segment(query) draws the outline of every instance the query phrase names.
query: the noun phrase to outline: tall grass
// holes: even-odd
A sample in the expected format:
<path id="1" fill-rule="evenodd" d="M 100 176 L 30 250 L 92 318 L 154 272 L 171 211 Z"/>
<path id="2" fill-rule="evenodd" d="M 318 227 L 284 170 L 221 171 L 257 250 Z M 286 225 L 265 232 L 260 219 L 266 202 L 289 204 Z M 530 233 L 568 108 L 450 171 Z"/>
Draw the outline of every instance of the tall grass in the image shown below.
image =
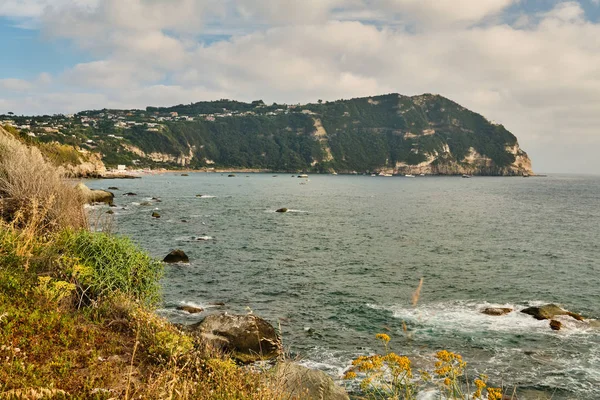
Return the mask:
<path id="1" fill-rule="evenodd" d="M 5 130 L 0 127 L 0 216 L 6 221 L 18 221 L 25 226 L 32 217 L 41 218 L 35 227 L 41 231 L 51 231 L 69 227 L 78 229 L 87 227 L 87 219 L 83 206 L 84 200 L 79 192 L 63 180 L 62 176 L 58 173 L 56 167 L 47 162 L 37 148 L 26 146 Z"/>

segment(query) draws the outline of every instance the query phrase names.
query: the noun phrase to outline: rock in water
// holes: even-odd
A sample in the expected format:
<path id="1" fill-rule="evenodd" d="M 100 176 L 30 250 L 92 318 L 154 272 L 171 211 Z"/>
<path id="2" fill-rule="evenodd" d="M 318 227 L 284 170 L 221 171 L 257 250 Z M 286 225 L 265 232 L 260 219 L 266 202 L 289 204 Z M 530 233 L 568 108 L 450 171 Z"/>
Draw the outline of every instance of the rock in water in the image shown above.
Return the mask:
<path id="1" fill-rule="evenodd" d="M 285 213 L 289 211 L 287 208 L 281 208 L 275 211 L 278 213 Z"/>
<path id="2" fill-rule="evenodd" d="M 184 173 L 182 174 L 180 175 L 184 177 L 190 176 L 186 173 Z"/>
<path id="3" fill-rule="evenodd" d="M 163 260 L 163 262 L 170 263 L 189 263 L 189 259 L 187 255 L 182 250 L 178 249 L 171 251 Z"/>
<path id="4" fill-rule="evenodd" d="M 114 194 L 108 191 L 100 190 L 95 190 L 89 189 L 84 183 L 79 183 L 75 187 L 82 195 L 86 203 L 90 204 L 97 203 L 105 203 L 110 205 L 113 204 Z"/>
<path id="5" fill-rule="evenodd" d="M 124 196 L 137 196 L 137 194 L 132 192 L 127 192 L 129 193 L 125 193 Z"/>
<path id="6" fill-rule="evenodd" d="M 511 308 L 500 308 L 488 307 L 490 308 L 486 308 L 481 312 L 484 314 L 492 316 L 500 316 L 505 315 L 513 311 L 513 309 Z"/>
<path id="7" fill-rule="evenodd" d="M 553 330 L 557 331 L 561 329 L 562 325 L 563 324 L 559 321 L 555 320 L 551 320 L 550 323 L 550 328 Z"/>
<path id="8" fill-rule="evenodd" d="M 119 190 L 119 188 L 115 187 L 109 187 L 108 190 Z"/>
<path id="9" fill-rule="evenodd" d="M 214 314 L 208 316 L 198 324 L 191 325 L 190 329 L 202 339 L 209 346 L 229 352 L 238 360 L 248 363 L 277 357 L 280 353 L 279 339 L 273 326 L 263 319 L 252 314 L 242 315 Z"/>
<path id="10" fill-rule="evenodd" d="M 200 313 L 204 311 L 204 309 L 197 307 L 189 306 L 185 306 L 185 305 L 183 306 L 179 306 L 178 305 L 177 310 L 185 311 L 191 314 L 193 314 Z"/>
<path id="11" fill-rule="evenodd" d="M 159 213 L 157 212 L 153 212 L 152 215 L 153 218 L 159 218 L 161 217 Z"/>
<path id="12" fill-rule="evenodd" d="M 567 315 L 579 321 L 583 321 L 584 319 L 581 315 L 565 310 L 558 306 L 554 304 L 549 304 L 544 306 L 536 307 L 530 307 L 522 310 L 523 313 L 530 315 L 539 320 L 552 319 L 556 316 Z"/>
<path id="13" fill-rule="evenodd" d="M 297 364 L 289 362 L 284 362 L 279 364 L 275 368 L 275 380 L 282 383 L 282 388 L 287 394 L 286 398 L 296 398 L 306 400 L 349 400 L 349 396 L 343 388 L 336 385 L 332 378 L 324 372 L 316 370 L 312 370 Z"/>
<path id="14" fill-rule="evenodd" d="M 233 174 L 229 174 L 228 177 L 234 177 L 237 175 Z"/>
<path id="15" fill-rule="evenodd" d="M 106 211 L 106 215 L 107 214 L 111 215 L 115 213 L 114 212 L 113 210 L 110 210 Z"/>

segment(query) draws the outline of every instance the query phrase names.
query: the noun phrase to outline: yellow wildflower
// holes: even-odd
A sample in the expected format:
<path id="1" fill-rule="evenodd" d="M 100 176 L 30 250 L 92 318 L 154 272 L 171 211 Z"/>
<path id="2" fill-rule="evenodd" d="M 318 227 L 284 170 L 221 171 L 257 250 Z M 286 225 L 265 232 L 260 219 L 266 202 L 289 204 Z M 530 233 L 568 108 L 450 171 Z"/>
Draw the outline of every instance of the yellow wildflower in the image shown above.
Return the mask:
<path id="1" fill-rule="evenodd" d="M 357 375 L 353 370 L 350 370 L 346 372 L 343 378 L 343 379 L 350 380 L 354 379 L 358 376 Z"/>
<path id="2" fill-rule="evenodd" d="M 501 400 L 502 398 L 502 390 L 499 388 L 487 388 L 488 396 L 488 400 Z"/>
<path id="3" fill-rule="evenodd" d="M 387 344 L 391 340 L 389 335 L 382 333 L 380 333 L 376 335 L 376 339 L 380 340 Z"/>

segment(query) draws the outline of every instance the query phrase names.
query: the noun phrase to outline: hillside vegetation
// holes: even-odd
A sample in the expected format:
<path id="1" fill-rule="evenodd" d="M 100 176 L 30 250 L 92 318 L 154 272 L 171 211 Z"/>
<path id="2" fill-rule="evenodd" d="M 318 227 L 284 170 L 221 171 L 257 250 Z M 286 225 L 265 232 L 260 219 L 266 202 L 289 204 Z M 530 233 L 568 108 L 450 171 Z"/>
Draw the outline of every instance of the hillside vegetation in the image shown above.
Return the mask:
<path id="1" fill-rule="evenodd" d="M 428 94 L 410 97 L 396 94 L 301 105 L 266 105 L 261 101 L 246 103 L 229 100 L 196 103 L 163 108 L 150 106 L 145 110 L 109 110 L 87 111 L 56 122 L 62 131 L 55 133 L 39 132 L 39 142 L 55 141 L 86 147 L 102 156 L 106 166 L 124 165 L 141 167 L 232 168 L 246 168 L 278 171 L 349 172 L 372 172 L 444 174 L 518 175 L 531 174 L 531 163 L 526 153 L 520 149 L 516 137 L 504 128 L 442 96 Z M 38 122 L 45 130 L 52 117 Z"/>

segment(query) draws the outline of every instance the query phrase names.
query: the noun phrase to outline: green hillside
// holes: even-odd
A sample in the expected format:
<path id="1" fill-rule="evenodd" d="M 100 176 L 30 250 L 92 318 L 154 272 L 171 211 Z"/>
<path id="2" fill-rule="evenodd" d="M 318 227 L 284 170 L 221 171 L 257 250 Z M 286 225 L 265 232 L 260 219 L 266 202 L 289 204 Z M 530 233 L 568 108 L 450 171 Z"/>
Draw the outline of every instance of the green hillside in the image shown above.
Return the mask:
<path id="1" fill-rule="evenodd" d="M 148 106 L 146 110 L 103 110 L 82 112 L 65 120 L 58 134 L 45 133 L 37 138 L 41 141 L 57 141 L 86 147 L 101 154 L 107 167 L 122 164 L 141 167 L 244 168 L 290 171 L 386 172 L 395 173 L 518 175 L 532 173 L 528 156 L 518 148 L 517 138 L 504 128 L 442 96 L 428 94 L 410 97 L 394 94 L 301 105 L 265 105 L 261 100 L 250 103 L 223 100 L 162 108 Z"/>

